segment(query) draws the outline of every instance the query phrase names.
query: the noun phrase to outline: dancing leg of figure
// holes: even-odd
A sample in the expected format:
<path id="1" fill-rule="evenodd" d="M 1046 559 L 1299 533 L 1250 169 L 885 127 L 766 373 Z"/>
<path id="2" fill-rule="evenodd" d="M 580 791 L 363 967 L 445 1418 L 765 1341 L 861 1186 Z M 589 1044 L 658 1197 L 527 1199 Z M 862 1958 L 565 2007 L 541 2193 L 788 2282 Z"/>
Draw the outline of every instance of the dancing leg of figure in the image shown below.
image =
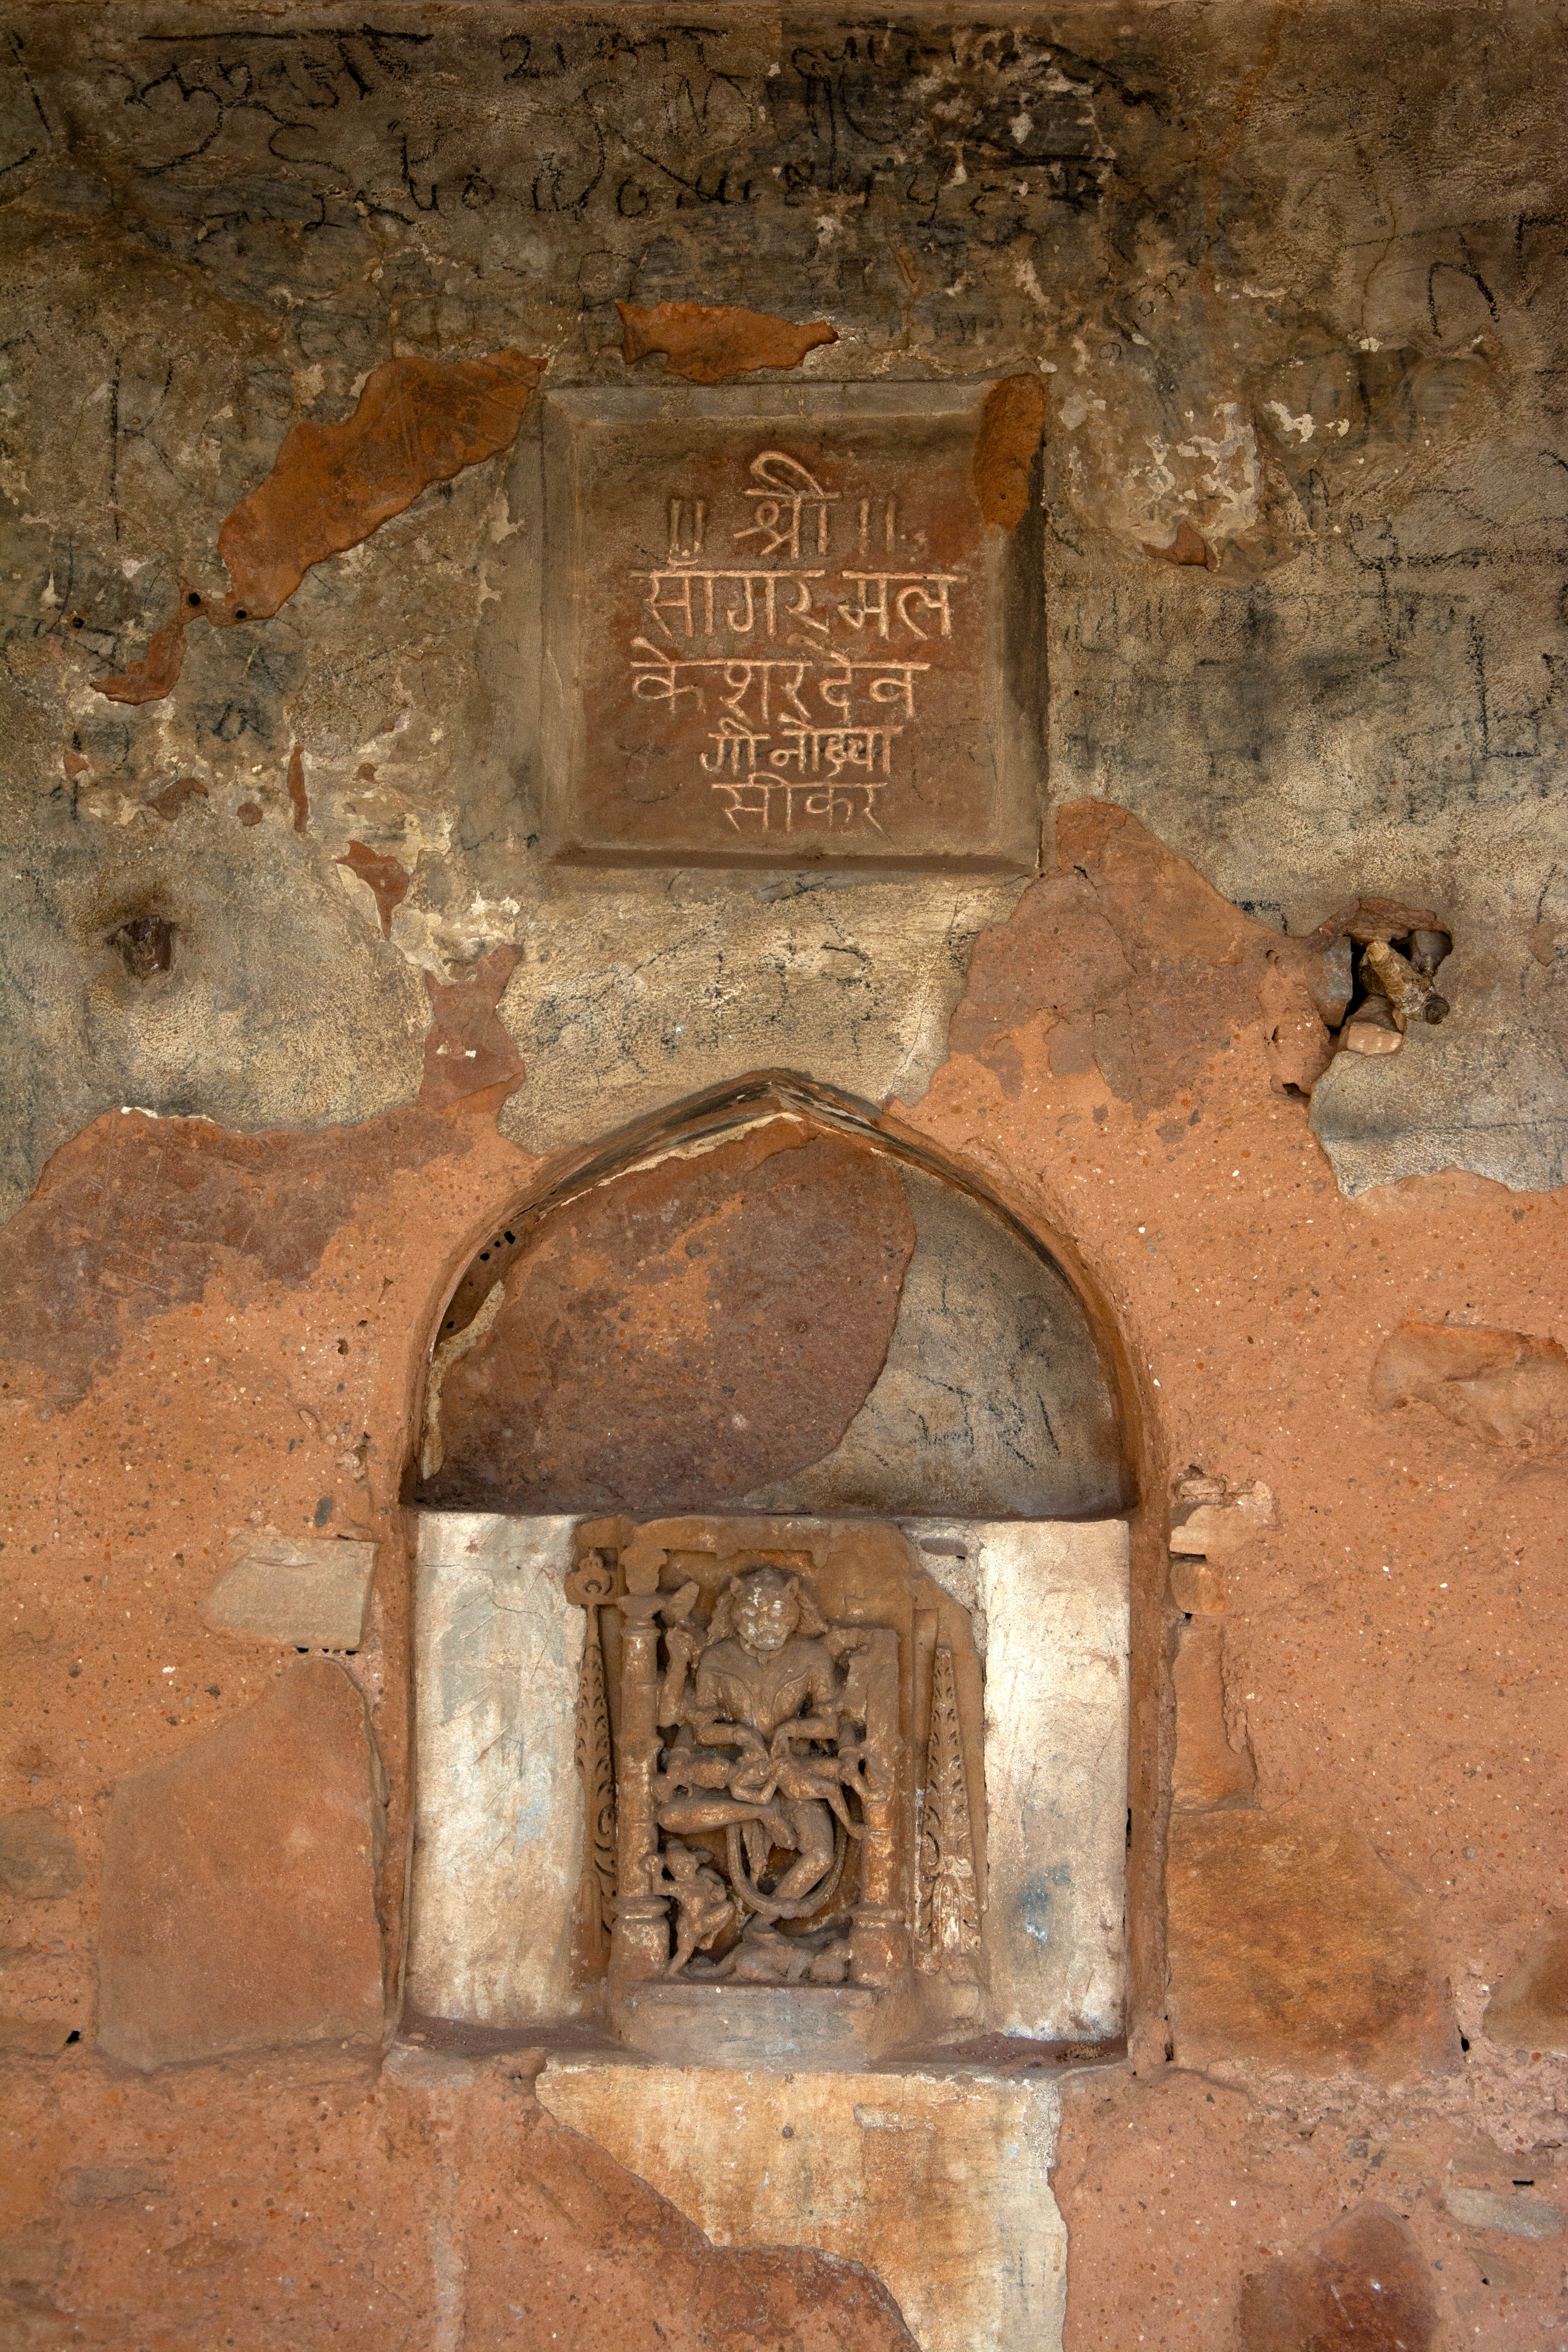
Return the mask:
<path id="1" fill-rule="evenodd" d="M 794 1901 L 807 1894 L 826 1877 L 833 1864 L 835 1851 L 831 1813 L 826 1804 L 816 1800 L 793 1802 L 787 1807 L 798 1856 L 775 1886 L 771 1900 Z"/>

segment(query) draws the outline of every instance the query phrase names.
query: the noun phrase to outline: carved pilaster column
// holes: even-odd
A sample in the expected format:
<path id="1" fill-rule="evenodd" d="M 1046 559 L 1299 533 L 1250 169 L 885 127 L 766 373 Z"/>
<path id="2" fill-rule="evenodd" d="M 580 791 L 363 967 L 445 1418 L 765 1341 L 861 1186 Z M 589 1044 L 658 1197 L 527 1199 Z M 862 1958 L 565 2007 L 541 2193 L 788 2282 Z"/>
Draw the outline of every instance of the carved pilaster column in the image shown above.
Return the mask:
<path id="1" fill-rule="evenodd" d="M 599 1607 L 613 1597 L 616 1578 L 602 1551 L 595 1550 L 566 1578 L 566 1597 L 584 1611 L 585 1622 L 576 1712 L 575 1759 L 584 1799 L 584 1852 L 574 1916 L 574 1964 L 578 1982 L 604 1974 L 616 1890 L 616 1840 L 614 1769 L 599 1621 Z"/>
<path id="2" fill-rule="evenodd" d="M 618 1602 L 624 1615 L 617 1753 L 617 1896 L 611 1952 L 611 1973 L 621 1979 L 661 1975 L 669 1960 L 668 1896 L 654 1892 L 658 1832 L 651 1787 L 660 1744 L 656 1722 L 658 1668 L 658 1593 L 633 1591 Z"/>
<path id="3" fill-rule="evenodd" d="M 904 1888 L 900 1885 L 898 1828 L 900 1803 L 898 1637 L 889 1628 L 869 1628 L 851 1678 L 861 1683 L 864 1695 L 866 1746 L 873 1761 L 878 1792 L 864 1800 L 865 1835 L 860 1844 L 861 1897 L 851 1912 L 851 1981 L 883 1988 L 900 1981 L 907 1967 L 909 1937 Z"/>

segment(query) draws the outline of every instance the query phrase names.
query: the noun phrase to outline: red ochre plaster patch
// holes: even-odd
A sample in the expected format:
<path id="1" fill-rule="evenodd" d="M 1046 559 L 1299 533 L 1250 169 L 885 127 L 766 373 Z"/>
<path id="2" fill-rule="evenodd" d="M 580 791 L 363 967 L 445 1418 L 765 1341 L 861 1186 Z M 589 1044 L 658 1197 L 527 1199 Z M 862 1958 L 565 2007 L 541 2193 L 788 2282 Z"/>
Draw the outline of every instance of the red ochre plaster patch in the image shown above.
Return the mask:
<path id="1" fill-rule="evenodd" d="M 1027 510 L 1030 469 L 1044 430 L 1047 407 L 1044 380 L 1034 375 L 1019 375 L 998 382 L 986 395 L 972 463 L 976 499 L 985 523 L 1012 530 Z"/>
<path id="2" fill-rule="evenodd" d="M 378 854 L 363 842 L 351 840 L 347 854 L 333 862 L 346 867 L 371 889 L 375 900 L 384 937 L 390 939 L 393 915 L 408 893 L 411 878 L 407 870 L 394 856 Z"/>
<path id="3" fill-rule="evenodd" d="M 822 1457 L 837 1444 L 884 1366 L 916 1233 L 895 1165 L 842 1139 L 777 1121 L 717 1144 L 698 1157 L 668 1156 L 587 1193 L 550 1217 L 506 1273 L 504 1299 L 488 1329 L 447 1370 L 439 1405 L 444 1459 L 424 1491 L 445 1508 L 687 1510 L 737 1497 Z"/>
<path id="4" fill-rule="evenodd" d="M 222 605 L 211 608 L 194 592 L 183 591 L 174 615 L 151 640 L 146 656 L 118 677 L 98 681 L 98 690 L 111 699 L 137 704 L 167 697 L 181 676 L 186 627 L 203 617 L 221 625 L 274 615 L 312 566 L 359 543 L 413 503 L 424 489 L 510 446 L 543 363 L 505 349 L 484 358 L 459 362 L 399 358 L 371 372 L 352 417 L 335 425 L 301 421 L 291 427 L 267 478 L 226 517 L 218 534 L 218 554 L 229 570 L 231 591 Z"/>
<path id="5" fill-rule="evenodd" d="M 393 1785 L 381 1910 L 395 1950 L 405 1813 L 406 1586 L 397 1496 L 426 1320 L 482 1234 L 537 1174 L 473 1100 L 313 1137 L 229 1138 L 195 1121 L 103 1118 L 55 1158 L 36 1200 L 0 1240 L 15 1278 L 6 1339 L 38 1412 L 10 1420 L 5 1568 L 33 1627 L 6 1637 L 0 1811 L 44 1808 L 68 1831 L 85 1873 L 46 2011 L 85 2034 L 57 2059 L 16 2060 L 6 2234 L 25 2236 L 13 2276 L 60 2242 L 51 2187 L 81 2163 L 165 2163 L 180 2193 L 152 2217 L 122 2200 L 68 2210 L 83 2279 L 125 2276 L 125 2311 L 145 2313 L 146 2247 L 200 2316 L 259 2303 L 292 2339 L 349 2201 L 392 2235 L 350 2239 L 414 2281 L 395 2325 L 420 2334 L 431 2260 L 410 2178 L 429 2179 L 422 2116 L 391 2077 L 198 2071 L 176 2119 L 157 2086 L 117 2089 L 89 2057 L 100 1815 L 113 1778 L 162 1761 L 259 1697 L 283 1661 L 212 1633 L 199 1612 L 237 1528 L 310 1533 L 324 1496 L 332 1529 L 381 1539 L 372 1629 L 355 1666 Z M 950 1057 L 903 1128 L 965 1167 L 1024 1218 L 1068 1236 L 1110 1304 L 1146 1435 L 1140 1470 L 1153 1518 L 1189 1465 L 1274 1492 L 1278 1518 L 1226 1569 L 1226 1666 L 1258 1764 L 1257 1814 L 1291 1804 L 1352 1827 L 1413 1891 L 1446 1985 L 1506 1987 L 1539 1921 L 1563 1908 L 1563 1708 L 1551 1643 L 1568 1552 L 1562 1465 L 1479 1442 L 1426 1406 L 1380 1412 L 1372 1375 L 1383 1342 L 1409 1321 L 1561 1338 L 1568 1194 L 1528 1195 L 1456 1173 L 1340 1196 L 1300 1101 L 1274 1093 L 1258 989 L 1170 1055 L 1152 1034 L 1136 1101 L 1112 1090 L 1092 1058 L 1063 1073 L 1050 1046 L 1084 995 L 1068 954 L 1028 921 L 985 935 Z M 1451 2147 L 1432 2108 L 1473 2101 L 1474 2049 L 1462 2078 L 1433 2074 L 1380 2108 L 1393 2151 L 1380 2168 L 1350 2116 L 1302 2121 L 1172 2067 L 1155 2083 L 1097 2070 L 1074 2081 L 1058 2181 L 1070 2231 L 1068 2344 L 1110 2352 L 1159 2343 L 1186 2352 L 1235 2343 L 1240 2281 L 1414 2166 L 1400 2200 L 1430 2258 L 1444 2323 L 1479 2352 L 1514 2352 L 1523 2295 L 1552 2296 L 1561 2242 L 1489 2244 L 1445 2218 L 1439 2194 Z M 1223 901 L 1213 929 L 1106 885 L 1107 861 L 1087 860 L 1101 972 L 1113 992 L 1138 990 L 1166 950 L 1174 997 L 1247 980 L 1253 946 L 1230 963 Z M 1470 2024 L 1525 2117 L 1552 2100 L 1549 2068 Z M 321 2160 L 301 2147 L 302 2100 L 331 2089 Z M 205 2273 L 174 2259 L 203 2231 L 239 2250 Z M 1528 2169 L 1498 2153 L 1493 2190 Z"/>
<path id="6" fill-rule="evenodd" d="M 1298 1097 L 1277 1092 L 1260 975 L 1290 971 L 1310 989 L 1317 949 L 1256 927 L 1130 818 L 1090 803 L 1063 812 L 1060 871 L 1026 891 L 1009 922 L 982 934 L 950 1033 L 952 1051 L 917 1108 L 890 1108 L 884 1123 L 952 1156 L 1037 1228 L 1066 1235 L 1108 1305 L 1129 1367 L 1153 1559 L 1177 1481 L 1194 1465 L 1239 1488 L 1258 1480 L 1276 1496 L 1277 1518 L 1227 1570 L 1226 1680 L 1257 1765 L 1256 1812 L 1297 1803 L 1362 1835 L 1412 1892 L 1444 1984 L 1510 1966 L 1531 1923 L 1563 1898 L 1568 1708 L 1542 1636 L 1568 1568 L 1568 1496 L 1561 1462 L 1476 1441 L 1426 1408 L 1382 1412 L 1373 1378 L 1380 1348 L 1410 1319 L 1563 1338 L 1560 1263 L 1568 1246 L 1568 1192 L 1526 1195 L 1458 1171 L 1342 1196 Z M 1137 1702 L 1154 1726 L 1164 1673 L 1159 1587 L 1151 1588 Z M 1158 1868 L 1133 1890 L 1132 1928 L 1163 1904 Z M 1162 1958 L 1139 1996 L 1147 2015 L 1164 2010 Z M 1146 1812 L 1134 1793 L 1135 1854 Z"/>
<path id="7" fill-rule="evenodd" d="M 668 301 L 646 309 L 626 303 L 616 304 L 623 324 L 623 356 L 628 367 L 653 352 L 666 354 L 668 373 L 704 385 L 761 369 L 790 370 L 800 365 L 811 349 L 837 341 L 837 331 L 823 320 L 802 325 L 739 307 L 704 306 L 689 301 Z"/>
<path id="8" fill-rule="evenodd" d="M 221 1275 L 237 1302 L 308 1286 L 331 1239 L 399 1173 L 465 1158 L 474 1148 L 473 1128 L 417 1107 L 391 1112 L 356 1128 L 239 1135 L 201 1119 L 163 1118 L 137 1110 L 104 1115 L 53 1156 L 33 1198 L 0 1232 L 0 1281 L 11 1304 L 0 1346 L 7 1392 L 69 1408 L 149 1320 L 201 1299 L 210 1281 Z"/>
<path id="9" fill-rule="evenodd" d="M 1329 978 L 1323 956 L 1332 939 L 1289 940 L 1226 901 L 1190 866 L 1118 806 L 1083 800 L 1062 806 L 1057 817 L 1058 869 L 1026 889 L 1007 922 L 982 933 L 973 954 L 966 990 L 950 1027 L 952 1050 L 979 1055 L 1014 1094 L 1016 1075 L 1005 1039 L 1026 1015 L 1048 1015 L 1051 1071 L 1062 1078 L 1095 1070 L 1116 1098 L 1143 1109 L 1161 1108 L 1230 1039 L 1265 1013 L 1271 1076 L 1299 1085 L 1326 1060 Z"/>
<path id="10" fill-rule="evenodd" d="M 417 1099 L 419 1108 L 438 1110 L 464 1098 L 482 1095 L 492 1097 L 496 1108 L 523 1076 L 523 1065 L 496 1008 L 519 960 L 520 950 L 505 944 L 480 959 L 472 974 L 458 983 L 442 985 L 426 973 L 425 982 L 432 1003 L 431 1024 L 426 1039 L 424 1076 Z"/>
<path id="11" fill-rule="evenodd" d="M 663 2344 L 669 2351 L 915 2352 L 890 2297 L 861 2265 L 805 2248 L 717 2248 L 690 2221 L 585 2138 L 553 2123 L 531 2094 L 540 2052 L 449 2065 L 412 2053 L 388 2068 L 327 2045 L 307 2054 L 188 2067 L 154 2079 L 55 2068 L 47 2117 L 16 2108 L 10 2158 L 17 2189 L 5 2253 L 25 2343 L 72 2342 L 107 2352 L 144 2343 L 170 2352 L 223 2340 L 356 2352 L 440 2342 L 451 2315 L 450 2278 L 462 2278 L 462 2344 L 550 2346 L 598 2352 Z"/>

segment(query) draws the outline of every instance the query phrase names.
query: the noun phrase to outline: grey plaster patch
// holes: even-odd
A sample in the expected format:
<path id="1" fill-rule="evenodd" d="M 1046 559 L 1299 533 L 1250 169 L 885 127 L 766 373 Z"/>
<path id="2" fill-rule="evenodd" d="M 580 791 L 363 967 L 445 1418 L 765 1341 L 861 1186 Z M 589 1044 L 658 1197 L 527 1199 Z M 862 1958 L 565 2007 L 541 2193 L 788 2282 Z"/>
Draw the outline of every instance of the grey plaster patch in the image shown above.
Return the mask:
<path id="1" fill-rule="evenodd" d="M 429 1005 L 420 976 L 350 901 L 321 846 L 279 824 L 241 827 L 227 806 L 195 798 L 167 823 L 115 789 L 77 822 L 46 799 L 17 829 L 0 884 L 0 1082 L 9 1103 L 0 1150 L 0 1217 L 26 1201 L 49 1152 L 98 1114 L 130 1102 L 164 1115 L 201 1116 L 242 1131 L 357 1122 L 413 1098 L 420 1083 Z M 170 968 L 138 978 L 112 941 L 124 922 L 152 914 L 170 922 Z"/>
<path id="2" fill-rule="evenodd" d="M 1312 1091 L 1310 1121 L 1343 1192 L 1352 1197 L 1377 1184 L 1457 1169 L 1487 1177 L 1518 1191 L 1549 1191 L 1568 1181 L 1568 1033 L 1559 1041 L 1546 1029 L 1468 1018 L 1463 1008 L 1438 1029 L 1411 1027 L 1398 1054 L 1373 1058 L 1342 1051 Z M 1463 981 L 1447 978 L 1445 983 L 1458 994 Z"/>
<path id="3" fill-rule="evenodd" d="M 374 1543 L 339 1538 L 249 1540 L 243 1535 L 236 1538 L 231 1561 L 201 1606 L 205 1620 L 220 1632 L 309 1649 L 355 1650 L 363 1641 L 377 1548 Z"/>
<path id="4" fill-rule="evenodd" d="M 516 37 L 478 11 L 385 37 L 300 8 L 279 28 L 247 1 L 211 39 L 146 7 L 34 11 L 5 59 L 9 331 L 0 364 L 9 558 L 0 585 L 12 898 L 5 915 L 6 1208 L 26 1196 L 45 1155 L 97 1111 L 128 1098 L 249 1128 L 361 1119 L 414 1094 L 426 1006 L 417 978 L 504 939 L 528 947 L 505 1012 L 531 1064 L 509 1130 L 544 1150 L 763 1064 L 802 1068 L 868 1098 L 916 1097 L 940 1058 L 968 937 L 1011 896 L 939 884 L 756 896 L 658 874 L 599 893 L 541 877 L 540 813 L 551 754 L 537 721 L 538 559 L 516 490 L 539 457 L 529 416 L 514 457 L 429 491 L 356 551 L 321 565 L 271 622 L 192 635 L 184 677 L 166 703 L 110 705 L 93 685 L 139 657 L 187 585 L 222 594 L 217 526 L 266 473 L 292 422 L 342 420 L 367 369 L 390 355 L 549 354 L 552 387 L 658 383 L 663 362 L 623 363 L 616 301 L 754 302 L 837 329 L 799 379 L 820 384 L 1049 373 L 1044 577 L 1051 792 L 1121 802 L 1229 897 L 1300 931 L 1361 891 L 1442 904 L 1464 940 L 1519 940 L 1565 912 L 1560 546 L 1568 498 L 1556 409 L 1563 278 L 1552 175 L 1562 101 L 1528 9 L 1508 0 L 1479 74 L 1473 10 L 1423 7 L 1419 83 L 1389 82 L 1385 17 L 1342 4 L 1281 21 L 1260 83 L 1256 10 L 1194 45 L 1184 16 L 1084 8 L 991 32 L 921 15 L 869 53 L 856 23 L 749 8 L 632 31 L 608 75 L 594 21 L 561 23 L 520 73 Z M 1522 989 L 1497 1032 L 1528 1052 L 1455 1076 L 1435 1146 L 1409 1116 L 1351 1174 L 1407 1172 L 1437 1156 L 1549 1181 L 1557 1146 L 1507 1139 L 1538 1126 L 1562 1020 Z M 132 1003 L 101 995 L 59 880 L 102 872 L 187 894 L 213 944 Z M 411 873 L 390 943 L 331 864 L 354 837 Z M 1226 227 L 1217 237 L 1193 166 L 1194 107 L 1226 127 Z M 297 836 L 282 780 L 294 741 L 305 750 L 311 826 Z M 209 792 L 166 826 L 140 805 L 185 776 Z M 1215 567 L 1155 562 L 1184 521 Z"/>
<path id="5" fill-rule="evenodd" d="M 409 2002 L 421 2012 L 510 2027 L 572 2016 L 584 2004 L 571 1979 L 571 1929 L 583 1851 L 582 1799 L 574 1764 L 575 1707 L 585 1619 L 563 1591 L 572 1561 L 572 1518 L 421 1513 L 415 1601 L 415 1676 L 416 1692 L 415 1857 L 407 1983 Z"/>
<path id="6" fill-rule="evenodd" d="M 972 1529 L 986 1623 L 985 1756 L 990 2007 L 1004 2032 L 1041 2040 L 1115 2037 L 1124 2027 L 1130 1549 L 1127 1525 L 1118 1519 L 1084 1525 L 994 1524 Z"/>
<path id="7" fill-rule="evenodd" d="M 1006 919 L 1024 885 L 912 877 L 845 886 L 843 877 L 801 877 L 797 889 L 736 877 L 681 871 L 658 883 L 588 876 L 552 878 L 523 926 L 524 954 L 499 1008 L 529 1071 L 501 1115 L 501 1131 L 535 1153 L 600 1133 L 701 1089 L 758 1068 L 786 1067 L 874 1104 L 894 1095 L 917 1101 L 946 1054 L 948 1023 L 963 989 L 971 943 L 983 926 Z"/>
<path id="8" fill-rule="evenodd" d="M 931 1175 L 906 1167 L 900 1173 L 915 1217 L 917 1239 L 884 1369 L 837 1449 L 814 1465 L 747 1497 L 747 1507 L 770 1510 L 865 1510 L 1047 1518 L 1119 1509 L 1124 1501 L 1116 1405 L 1085 1311 L 1063 1276 L 998 1217 Z"/>

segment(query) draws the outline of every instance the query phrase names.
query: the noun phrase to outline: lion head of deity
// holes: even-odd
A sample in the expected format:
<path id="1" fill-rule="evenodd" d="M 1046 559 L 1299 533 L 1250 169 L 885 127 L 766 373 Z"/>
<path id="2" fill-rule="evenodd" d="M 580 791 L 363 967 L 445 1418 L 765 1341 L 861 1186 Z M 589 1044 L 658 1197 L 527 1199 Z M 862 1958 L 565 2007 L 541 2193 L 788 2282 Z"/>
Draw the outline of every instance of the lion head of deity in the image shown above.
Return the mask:
<path id="1" fill-rule="evenodd" d="M 797 1575 L 764 1563 L 734 1574 L 719 1598 L 709 1629 L 710 1643 L 733 1638 L 754 1655 L 772 1655 L 796 1635 L 819 1639 L 826 1631 L 826 1622 L 808 1585 Z"/>

